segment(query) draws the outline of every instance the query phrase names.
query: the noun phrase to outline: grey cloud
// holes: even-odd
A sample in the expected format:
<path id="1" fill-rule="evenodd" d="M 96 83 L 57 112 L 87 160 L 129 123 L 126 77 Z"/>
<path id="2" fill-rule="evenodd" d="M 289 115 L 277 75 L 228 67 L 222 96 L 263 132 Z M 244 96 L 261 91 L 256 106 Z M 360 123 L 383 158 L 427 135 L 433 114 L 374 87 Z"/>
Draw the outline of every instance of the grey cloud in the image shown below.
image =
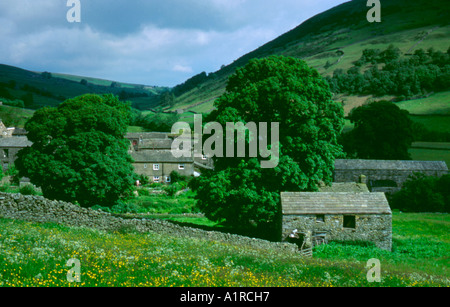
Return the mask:
<path id="1" fill-rule="evenodd" d="M 47 71 L 68 73 L 142 84 L 173 86 L 202 71 L 211 72 L 232 61 L 282 34 L 311 16 L 342 2 L 342 0 L 313 1 L 309 0 L 126 0 L 81 0 L 81 23 L 67 23 L 66 14 L 69 9 L 66 5 L 67 0 L 0 0 L 0 36 L 2 40 L 0 55 L 2 63 L 38 71 Z"/>

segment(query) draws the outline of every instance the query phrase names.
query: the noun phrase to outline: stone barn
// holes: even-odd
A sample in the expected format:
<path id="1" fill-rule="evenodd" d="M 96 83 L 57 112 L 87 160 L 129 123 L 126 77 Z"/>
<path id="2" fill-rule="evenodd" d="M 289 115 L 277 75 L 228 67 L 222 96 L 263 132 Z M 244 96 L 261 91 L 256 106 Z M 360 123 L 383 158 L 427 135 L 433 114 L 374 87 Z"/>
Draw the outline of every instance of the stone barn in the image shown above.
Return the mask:
<path id="1" fill-rule="evenodd" d="M 372 192 L 383 192 L 388 193 L 395 192 L 401 189 L 404 183 L 409 177 L 415 173 L 421 173 L 428 176 L 434 176 L 439 177 L 448 173 L 448 168 L 445 162 L 441 161 L 417 161 L 373 160 L 350 159 L 348 160 L 339 159 L 335 161 L 334 182 L 359 182 L 366 183 Z"/>
<path id="2" fill-rule="evenodd" d="M 282 241 L 289 241 L 289 238 L 292 233 L 310 233 L 313 235 L 319 233 L 325 235 L 327 241 L 361 241 L 372 242 L 378 247 L 382 249 L 391 251 L 392 247 L 392 213 L 384 193 L 312 192 L 285 192 L 281 194 L 282 218 Z"/>

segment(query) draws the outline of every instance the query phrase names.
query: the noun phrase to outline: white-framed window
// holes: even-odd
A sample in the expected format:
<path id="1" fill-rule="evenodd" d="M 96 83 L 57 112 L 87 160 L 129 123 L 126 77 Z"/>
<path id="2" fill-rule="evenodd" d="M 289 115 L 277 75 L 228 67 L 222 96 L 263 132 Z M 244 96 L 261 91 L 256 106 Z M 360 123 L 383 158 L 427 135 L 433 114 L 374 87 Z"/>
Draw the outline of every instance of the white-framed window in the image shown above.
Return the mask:
<path id="1" fill-rule="evenodd" d="M 154 176 L 153 179 L 154 182 L 160 182 L 160 177 L 158 176 Z"/>
<path id="2" fill-rule="evenodd" d="M 185 164 L 179 164 L 179 170 L 184 170 L 185 168 Z"/>
<path id="3" fill-rule="evenodd" d="M 171 178 L 172 177 L 168 176 L 166 178 L 166 183 L 170 183 L 171 182 Z"/>
<path id="4" fill-rule="evenodd" d="M 153 164 L 153 170 L 158 171 L 160 168 L 160 164 Z"/>
<path id="5" fill-rule="evenodd" d="M 202 156 L 202 160 L 207 160 L 207 156 L 203 154 Z"/>

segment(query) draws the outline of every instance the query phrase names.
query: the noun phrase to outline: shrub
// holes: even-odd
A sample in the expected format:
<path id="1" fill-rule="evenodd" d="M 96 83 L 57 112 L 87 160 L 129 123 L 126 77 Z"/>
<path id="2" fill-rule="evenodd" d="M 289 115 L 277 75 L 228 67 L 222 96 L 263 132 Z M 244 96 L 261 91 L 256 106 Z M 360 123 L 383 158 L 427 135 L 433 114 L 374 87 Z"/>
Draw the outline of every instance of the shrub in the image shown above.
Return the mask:
<path id="1" fill-rule="evenodd" d="M 450 213 L 450 195 L 448 187 L 450 186 L 450 175 L 446 175 L 441 177 L 427 176 L 419 173 L 411 176 L 400 191 L 393 195 L 391 199 L 391 207 L 394 209 L 399 209 L 405 212 L 443 212 Z"/>
<path id="2" fill-rule="evenodd" d="M 111 209 L 112 212 L 117 213 L 136 213 L 138 212 L 138 208 L 137 207 L 134 203 L 128 202 L 119 201 L 118 204 L 114 205 Z"/>
<path id="3" fill-rule="evenodd" d="M 139 190 L 138 188 L 138 192 L 139 196 L 148 196 L 150 195 L 150 191 L 148 189 L 144 188 L 140 188 Z"/>
<path id="4" fill-rule="evenodd" d="M 19 191 L 22 195 L 37 195 L 38 193 L 35 188 L 31 184 L 27 184 L 27 185 L 22 186 Z"/>
<path id="5" fill-rule="evenodd" d="M 182 175 L 176 171 L 172 171 L 170 174 L 171 182 L 173 183 L 184 182 L 188 180 L 188 177 Z"/>
<path id="6" fill-rule="evenodd" d="M 176 193 L 181 190 L 181 185 L 178 183 L 173 183 L 173 184 L 166 186 L 164 189 L 168 196 L 172 197 L 175 196 Z"/>

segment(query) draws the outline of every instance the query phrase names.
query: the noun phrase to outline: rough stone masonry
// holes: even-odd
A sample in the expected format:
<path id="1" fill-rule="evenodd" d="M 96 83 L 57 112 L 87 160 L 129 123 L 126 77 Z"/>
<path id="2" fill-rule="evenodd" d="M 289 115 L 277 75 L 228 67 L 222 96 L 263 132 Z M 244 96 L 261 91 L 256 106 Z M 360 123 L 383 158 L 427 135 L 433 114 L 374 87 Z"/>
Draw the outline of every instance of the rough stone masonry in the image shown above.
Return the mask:
<path id="1" fill-rule="evenodd" d="M 242 245 L 264 250 L 271 249 L 293 254 L 298 252 L 298 248 L 295 244 L 273 242 L 226 233 L 204 230 L 176 225 L 167 221 L 144 219 L 126 219 L 104 212 L 81 207 L 68 202 L 49 200 L 39 196 L 26 196 L 19 194 L 14 194 L 0 193 L 0 218 L 19 220 L 30 222 L 47 223 L 54 223 L 72 227 L 84 227 L 93 228 L 106 231 L 120 231 L 125 229 L 134 230 L 138 232 L 153 232 L 169 236 L 188 237 L 221 242 L 229 244 Z"/>

